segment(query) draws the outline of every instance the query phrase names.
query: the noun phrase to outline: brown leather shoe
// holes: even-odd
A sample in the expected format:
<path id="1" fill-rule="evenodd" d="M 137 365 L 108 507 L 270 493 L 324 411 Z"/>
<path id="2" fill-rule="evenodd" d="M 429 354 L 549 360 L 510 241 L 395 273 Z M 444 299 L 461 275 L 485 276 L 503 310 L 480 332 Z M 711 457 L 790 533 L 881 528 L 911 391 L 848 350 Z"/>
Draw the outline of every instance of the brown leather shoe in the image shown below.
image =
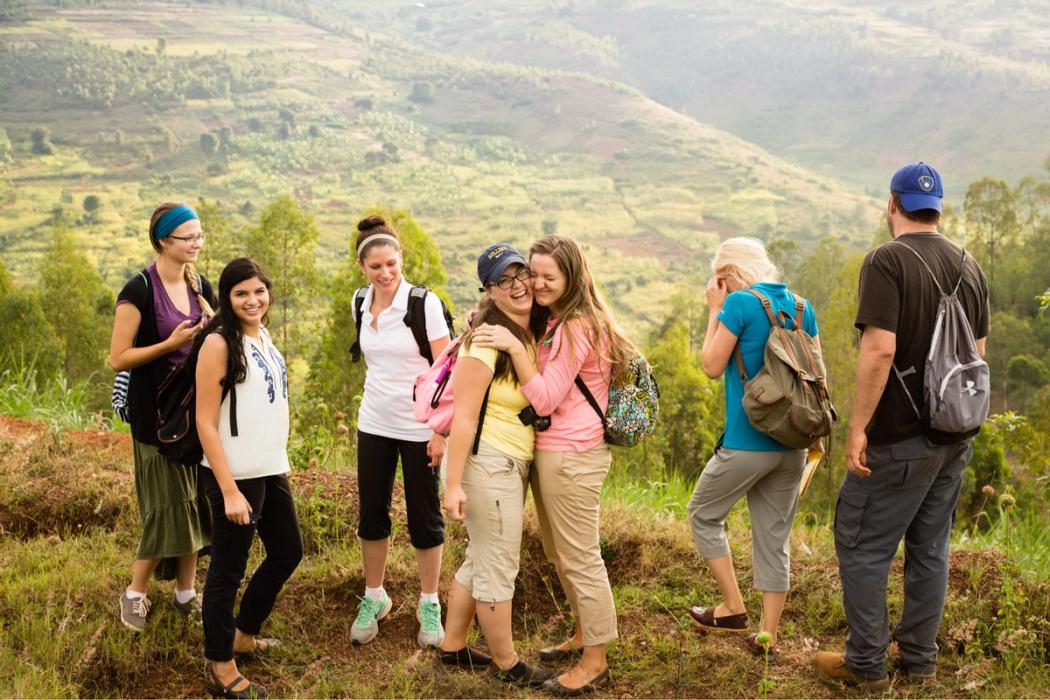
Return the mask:
<path id="1" fill-rule="evenodd" d="M 866 688 L 870 690 L 883 690 L 889 687 L 890 681 L 888 676 L 878 679 L 868 679 L 855 673 L 847 667 L 844 661 L 844 654 L 836 652 L 818 652 L 812 660 L 813 666 L 821 676 L 823 680 Z"/>
<path id="2" fill-rule="evenodd" d="M 750 633 L 744 638 L 744 642 L 747 649 L 754 655 L 772 662 L 776 661 L 777 657 L 775 644 L 767 647 L 757 642 L 758 633 Z"/>
<path id="3" fill-rule="evenodd" d="M 689 616 L 702 628 L 713 631 L 743 634 L 748 633 L 748 618 L 746 612 L 737 614 L 714 617 L 715 606 L 705 608 L 698 606 L 694 606 L 689 609 Z"/>

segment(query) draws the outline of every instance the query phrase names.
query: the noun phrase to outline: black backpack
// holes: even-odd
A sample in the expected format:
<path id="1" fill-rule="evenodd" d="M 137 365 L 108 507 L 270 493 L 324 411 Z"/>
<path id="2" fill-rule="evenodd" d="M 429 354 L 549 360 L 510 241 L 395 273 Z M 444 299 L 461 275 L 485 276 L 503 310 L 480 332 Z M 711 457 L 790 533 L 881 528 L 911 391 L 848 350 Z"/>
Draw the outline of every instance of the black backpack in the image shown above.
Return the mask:
<path id="1" fill-rule="evenodd" d="M 419 349 L 420 355 L 433 365 L 434 359 L 431 350 L 426 327 L 425 299 L 430 290 L 425 285 L 416 285 L 411 288 L 406 311 L 403 320 L 406 326 L 410 329 Z M 354 341 L 349 350 L 353 362 L 359 362 L 361 358 L 360 337 L 364 299 L 369 287 L 367 285 L 356 290 L 354 297 L 354 317 L 356 333 Z M 453 318 L 445 302 L 439 298 L 441 302 L 442 312 L 451 337 L 455 337 Z"/>
<path id="2" fill-rule="evenodd" d="M 197 362 L 203 341 L 203 333 L 200 341 L 195 343 L 188 358 L 172 368 L 159 387 L 156 403 L 157 407 L 157 436 L 160 443 L 159 453 L 181 465 L 196 466 L 202 461 L 203 453 L 195 422 L 195 378 Z M 230 397 L 230 424 L 232 437 L 238 436 L 236 397 L 236 391 L 231 380 L 233 360 L 231 354 L 223 384 L 222 399 L 229 393 Z"/>

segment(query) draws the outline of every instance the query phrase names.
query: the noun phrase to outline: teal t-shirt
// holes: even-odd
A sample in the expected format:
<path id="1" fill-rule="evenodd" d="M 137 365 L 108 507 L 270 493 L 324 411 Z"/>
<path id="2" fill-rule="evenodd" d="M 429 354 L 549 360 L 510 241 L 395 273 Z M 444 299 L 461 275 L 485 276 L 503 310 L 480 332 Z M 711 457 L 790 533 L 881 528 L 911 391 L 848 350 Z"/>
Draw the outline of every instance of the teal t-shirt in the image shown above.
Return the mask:
<path id="1" fill-rule="evenodd" d="M 764 364 L 764 352 L 771 325 L 759 299 L 747 291 L 737 291 L 728 295 L 718 317 L 724 326 L 737 337 L 747 377 L 751 380 Z M 726 428 L 723 443 L 726 448 L 753 451 L 784 451 L 792 449 L 773 440 L 752 427 L 742 406 L 743 384 L 739 375 L 734 353 L 724 370 L 726 406 Z M 793 319 L 786 324 L 789 328 L 794 326 L 795 304 L 792 293 L 781 283 L 761 282 L 751 286 L 771 301 L 774 317 L 782 310 Z M 819 334 L 814 312 L 808 300 L 804 300 L 803 329 L 814 338 Z"/>

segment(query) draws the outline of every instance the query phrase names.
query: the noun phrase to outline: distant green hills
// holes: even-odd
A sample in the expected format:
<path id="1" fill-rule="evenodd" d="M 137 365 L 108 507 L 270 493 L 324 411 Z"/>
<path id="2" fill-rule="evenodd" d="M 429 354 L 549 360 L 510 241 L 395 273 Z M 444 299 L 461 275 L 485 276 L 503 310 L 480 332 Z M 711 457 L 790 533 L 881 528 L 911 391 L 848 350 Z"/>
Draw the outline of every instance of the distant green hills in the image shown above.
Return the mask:
<path id="1" fill-rule="evenodd" d="M 1046 0 L 902 3 L 895 0 L 817 0 L 695 2 L 690 0 L 494 0 L 484 3 L 369 3 L 320 0 L 323 8 L 353 8 L 351 15 L 389 28 L 425 46 L 482 59 L 578 70 L 628 83 L 662 104 L 752 142 L 792 162 L 883 195 L 888 174 L 900 163 L 921 158 L 938 164 L 948 177 L 948 195 L 960 200 L 969 182 L 989 174 L 1012 181 L 1041 171 L 1041 158 L 1050 134 L 1050 6 Z"/>
<path id="2" fill-rule="evenodd" d="M 16 278 L 28 279 L 52 224 L 74 225 L 113 286 L 150 256 L 144 225 L 154 205 L 172 199 L 216 198 L 237 227 L 249 225 L 260 206 L 281 192 L 290 192 L 317 217 L 322 230 L 321 263 L 329 271 L 346 255 L 346 236 L 363 209 L 375 203 L 408 208 L 437 239 L 457 303 L 472 302 L 475 253 L 495 239 L 524 245 L 545 230 L 575 235 L 585 242 L 606 290 L 631 326 L 648 327 L 660 319 L 669 294 L 680 281 L 704 269 L 719 238 L 734 234 L 791 238 L 804 247 L 828 234 L 860 246 L 870 241 L 883 203 L 843 185 L 841 179 L 814 174 L 729 133 L 684 115 L 646 96 L 643 89 L 576 59 L 562 69 L 522 66 L 524 55 L 471 56 L 415 34 L 439 31 L 441 22 L 421 23 L 420 4 L 346 3 L 246 0 L 237 3 L 85 2 L 23 3 L 0 18 L 0 250 Z M 622 61 L 618 42 L 549 30 L 544 41 L 578 43 L 597 63 Z M 483 24 L 490 4 L 470 3 Z M 382 19 L 396 9 L 398 23 Z"/>

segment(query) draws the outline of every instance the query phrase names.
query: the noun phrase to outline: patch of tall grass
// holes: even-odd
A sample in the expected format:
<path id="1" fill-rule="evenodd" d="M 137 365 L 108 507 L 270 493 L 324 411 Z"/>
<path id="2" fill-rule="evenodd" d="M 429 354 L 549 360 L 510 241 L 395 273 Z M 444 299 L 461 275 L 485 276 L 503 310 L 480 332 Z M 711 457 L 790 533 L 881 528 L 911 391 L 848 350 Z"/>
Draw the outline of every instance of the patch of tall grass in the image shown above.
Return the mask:
<path id="1" fill-rule="evenodd" d="M 602 487 L 602 499 L 616 502 L 637 510 L 654 514 L 672 515 L 678 518 L 685 518 L 688 504 L 695 486 L 694 482 L 679 474 L 668 474 L 660 479 L 644 478 L 630 473 L 626 470 L 617 470 L 614 466 Z"/>
<path id="2" fill-rule="evenodd" d="M 1020 511 L 1014 505 L 1009 494 L 1003 494 L 997 501 L 998 517 L 991 528 L 982 531 L 977 525 L 957 533 L 957 545 L 969 549 L 998 549 L 1029 579 L 1041 583 L 1050 581 L 1050 517 L 1044 512 L 1032 510 Z"/>
<path id="3" fill-rule="evenodd" d="M 123 432 L 128 430 L 127 426 L 102 412 L 92 411 L 88 408 L 91 380 L 71 382 L 60 372 L 51 377 L 41 371 L 35 358 L 9 357 L 2 363 L 6 366 L 0 374 L 0 415 L 45 422 L 57 430 L 86 429 L 94 428 Z"/>

